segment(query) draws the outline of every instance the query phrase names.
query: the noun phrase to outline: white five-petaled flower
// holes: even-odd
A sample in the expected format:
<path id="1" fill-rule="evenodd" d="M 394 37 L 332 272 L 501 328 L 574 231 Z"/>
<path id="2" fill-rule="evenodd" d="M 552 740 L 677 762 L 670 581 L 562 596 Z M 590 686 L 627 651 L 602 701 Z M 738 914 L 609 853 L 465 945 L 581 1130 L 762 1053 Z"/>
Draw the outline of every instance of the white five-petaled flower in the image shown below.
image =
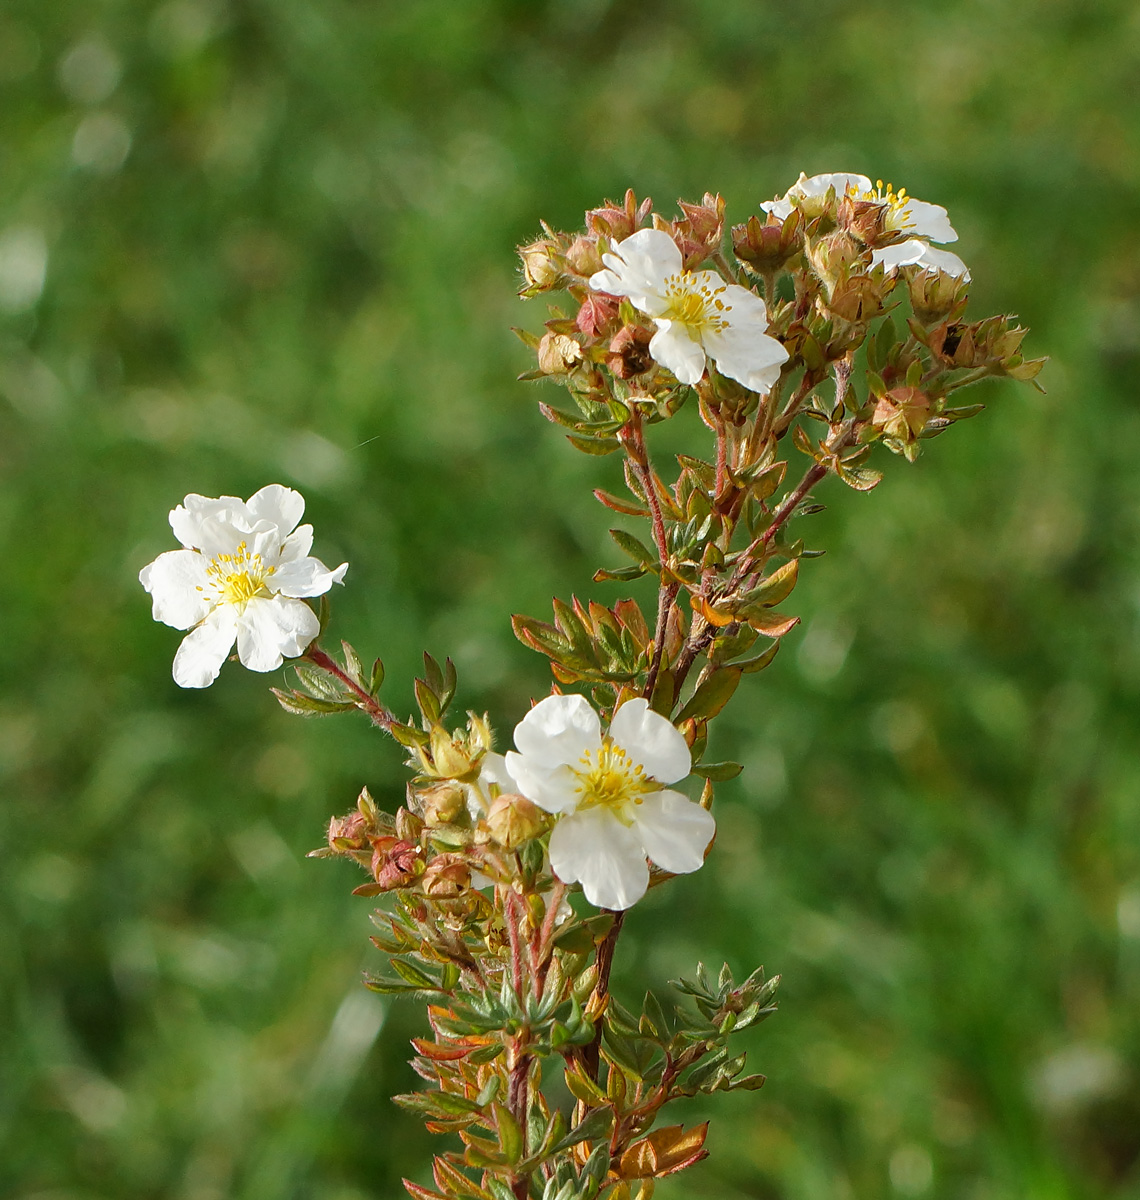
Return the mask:
<path id="1" fill-rule="evenodd" d="M 915 199 L 903 189 L 896 191 L 889 183 L 885 189 L 881 180 L 873 185 L 869 177 L 850 173 L 830 173 L 808 177 L 802 172 L 800 178 L 782 198 L 760 204 L 764 210 L 784 221 L 798 205 L 808 217 L 817 216 L 823 211 L 828 193 L 832 191 L 837 199 L 847 198 L 886 206 L 884 228 L 892 232 L 909 234 L 908 239 L 872 252 L 872 264 L 889 270 L 912 264 L 931 270 L 939 270 L 958 277 L 969 278 L 969 272 L 963 261 L 953 253 L 931 247 L 929 242 L 948 243 L 957 241 L 958 235 L 950 223 L 946 208 Z"/>
<path id="2" fill-rule="evenodd" d="M 590 285 L 596 291 L 628 298 L 634 306 L 653 319 L 658 329 L 648 345 L 651 356 L 686 384 L 695 385 L 704 374 L 707 355 L 722 373 L 759 393 L 766 393 L 777 380 L 788 353 L 778 340 L 768 335 L 768 317 L 763 300 L 744 287 L 725 282 L 715 271 L 685 271 L 680 249 L 665 231 L 644 228 L 612 246 L 612 252 L 601 255 L 605 268 L 591 276 Z"/>
<path id="3" fill-rule="evenodd" d="M 507 753 L 504 763 L 523 795 L 559 817 L 549 838 L 551 868 L 564 883 L 580 882 L 588 900 L 598 907 L 623 911 L 641 898 L 648 886 L 647 856 L 667 871 L 686 874 L 699 868 L 715 831 L 715 821 L 707 810 L 664 785 L 682 780 L 691 771 L 691 755 L 685 739 L 667 719 L 651 711 L 644 699 L 629 700 L 619 708 L 604 736 L 598 714 L 582 696 L 554 694 L 538 703 L 516 727 L 514 737 L 517 752 Z"/>
<path id="4" fill-rule="evenodd" d="M 184 688 L 203 688 L 212 683 L 236 641 L 239 659 L 245 667 L 265 673 L 280 666 L 284 658 L 300 656 L 320 631 L 318 617 L 302 598 L 322 595 L 345 576 L 347 562 L 332 571 L 309 554 L 314 536 L 311 525 L 298 526 L 305 504 L 298 492 L 280 485 L 268 485 L 244 502 L 236 497 L 208 498 L 192 493 L 169 514 L 170 525 L 184 548 L 164 553 L 140 571 L 140 581 L 153 600 L 153 618 L 179 630 L 191 630 L 179 647 L 173 663 L 173 679 Z"/>

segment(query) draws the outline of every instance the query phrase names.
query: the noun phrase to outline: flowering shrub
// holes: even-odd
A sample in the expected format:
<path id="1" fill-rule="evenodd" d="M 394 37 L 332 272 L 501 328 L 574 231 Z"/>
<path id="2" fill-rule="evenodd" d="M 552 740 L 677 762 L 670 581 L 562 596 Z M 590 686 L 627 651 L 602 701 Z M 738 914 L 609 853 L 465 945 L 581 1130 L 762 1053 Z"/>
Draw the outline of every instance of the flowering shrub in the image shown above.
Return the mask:
<path id="1" fill-rule="evenodd" d="M 883 475 L 869 462 L 877 444 L 913 462 L 924 443 L 982 407 L 957 404 L 956 392 L 990 375 L 1033 381 L 1045 361 L 1021 356 L 1024 331 L 1005 316 L 966 320 L 969 271 L 956 255 L 932 246 L 957 240 L 945 210 L 854 174 L 802 178 L 726 235 L 723 200 L 709 194 L 671 221 L 632 195 L 588 212 L 583 231 L 546 234 L 521 250 L 525 296 L 559 292 L 567 298 L 540 335 L 522 333 L 537 362 L 523 377 L 565 385 L 572 408 L 540 407 L 581 452 L 623 455 L 627 495 L 594 494 L 608 509 L 643 522 L 646 531 L 610 530 L 628 564 L 598 569 L 596 582 L 656 581 L 656 611 L 648 617 L 635 600 L 554 602 L 553 622 L 516 614 L 515 635 L 549 659 L 555 687 L 516 724 L 513 750 L 498 754 L 487 719 L 471 712 L 458 727 L 448 719 L 457 684 L 454 666 L 428 657 L 413 688 L 418 716 L 402 721 L 380 696 L 385 673 L 344 642 L 336 658 L 318 642 L 329 615 L 306 604 L 345 576 L 313 558 L 300 495 L 274 485 L 246 500 L 189 496 L 170 516 L 183 549 L 165 553 L 140 573 L 158 620 L 189 632 L 175 658 L 175 681 L 189 688 L 209 685 L 234 645 L 243 664 L 265 672 L 292 658 L 294 686 L 274 691 L 285 710 L 308 717 L 358 709 L 406 749 L 411 773 L 406 802 L 392 814 L 363 790 L 352 813 L 331 820 L 326 844 L 313 855 L 351 858 L 367 875 L 355 894 L 382 898 L 374 941 L 389 965 L 366 986 L 426 1001 L 431 1036 L 414 1039 L 414 1066 L 428 1087 L 395 1100 L 423 1117 L 430 1131 L 460 1139 L 434 1158 L 434 1189 L 406 1182 L 412 1197 L 561 1200 L 648 1198 L 656 1180 L 701 1160 L 708 1126 L 658 1125 L 664 1106 L 687 1096 L 761 1086 L 732 1044 L 733 1035 L 773 1013 L 777 981 L 758 970 L 738 984 L 726 966 L 713 982 L 702 965 L 668 997 L 650 991 L 637 1012 L 610 995 L 609 978 L 625 912 L 651 888 L 700 868 L 714 841 L 713 785 L 740 772 L 739 764 L 706 760 L 709 726 L 747 675 L 767 668 L 799 618 L 781 611 L 812 551 L 788 524 L 817 510 L 811 491 L 830 474 L 857 492 L 876 487 Z M 680 454 L 671 481 L 651 456 L 647 430 L 694 406 L 712 441 L 708 455 Z M 698 800 L 672 788 L 693 775 L 701 780 Z M 573 1104 L 555 1100 L 560 1079 Z"/>

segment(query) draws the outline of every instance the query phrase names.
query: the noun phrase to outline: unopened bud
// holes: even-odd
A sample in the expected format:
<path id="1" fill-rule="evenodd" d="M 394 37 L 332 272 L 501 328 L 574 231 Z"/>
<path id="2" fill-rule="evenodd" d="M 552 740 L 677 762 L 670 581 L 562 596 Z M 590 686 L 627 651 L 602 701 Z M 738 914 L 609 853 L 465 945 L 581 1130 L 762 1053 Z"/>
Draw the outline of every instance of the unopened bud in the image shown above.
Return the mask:
<path id="1" fill-rule="evenodd" d="M 907 284 L 912 308 L 916 319 L 925 325 L 944 320 L 964 301 L 969 284 L 969 275 L 960 276 L 941 270 L 932 270 L 919 264 L 902 267 L 901 272 Z"/>
<path id="2" fill-rule="evenodd" d="M 603 266 L 597 237 L 579 235 L 570 244 L 565 253 L 565 263 L 568 270 L 579 277 L 586 278 L 601 270 Z"/>
<path id="3" fill-rule="evenodd" d="M 415 791 L 415 801 L 426 825 L 430 828 L 452 823 L 466 810 L 466 796 L 464 786 L 456 782 L 449 780 Z"/>
<path id="4" fill-rule="evenodd" d="M 870 264 L 870 254 L 847 233 L 838 230 L 807 244 L 808 257 L 814 271 L 824 285 L 829 299 L 837 284 L 851 275 L 864 273 Z"/>
<path id="5" fill-rule="evenodd" d="M 647 197 L 639 205 L 632 189 L 628 189 L 622 204 L 607 200 L 605 204 L 586 213 L 586 226 L 596 234 L 604 238 L 619 241 L 623 240 L 641 227 L 652 208 L 652 200 Z"/>
<path id="6" fill-rule="evenodd" d="M 722 240 L 725 203 L 722 197 L 706 192 L 701 203 L 697 205 L 680 201 L 679 206 L 685 214 L 685 219 L 667 224 L 666 231 L 671 234 L 681 250 L 684 268 L 691 269 L 697 267 L 719 248 Z"/>
<path id="7" fill-rule="evenodd" d="M 340 852 L 362 849 L 366 842 L 369 829 L 369 822 L 361 812 L 354 812 L 342 817 L 335 817 L 330 820 L 328 832 L 328 844 L 331 849 Z"/>
<path id="8" fill-rule="evenodd" d="M 539 369 L 549 375 L 565 375 L 582 361 L 582 349 L 577 341 L 565 334 L 548 332 L 541 339 L 537 351 Z"/>
<path id="9" fill-rule="evenodd" d="M 550 239 L 541 239 L 519 248 L 518 252 L 521 260 L 526 287 L 523 293 L 530 295 L 552 290 L 560 286 L 564 277 L 562 260 L 557 243 Z"/>
<path id="10" fill-rule="evenodd" d="M 469 889 L 471 881 L 471 869 L 465 860 L 456 854 L 442 853 L 435 856 L 427 865 L 420 879 L 421 887 L 424 893 L 435 898 L 454 898 Z"/>
<path id="11" fill-rule="evenodd" d="M 774 216 L 769 217 L 767 223 L 762 223 L 755 214 L 744 224 L 732 227 L 733 251 L 739 259 L 750 264 L 762 275 L 779 270 L 802 249 L 802 235 L 803 217 L 799 209 L 794 209 L 783 222 Z"/>
<path id="12" fill-rule="evenodd" d="M 863 274 L 855 274 L 849 277 L 843 277 L 829 289 L 829 296 L 826 307 L 829 313 L 851 323 L 865 323 L 882 314 L 887 299 L 895 283 L 891 278 L 882 279 Z"/>
<path id="13" fill-rule="evenodd" d="M 619 303 L 617 298 L 602 294 L 596 294 L 586 298 L 581 305 L 576 320 L 577 328 L 589 338 L 596 338 L 618 323 Z"/>
<path id="14" fill-rule="evenodd" d="M 518 793 L 503 793 L 493 801 L 484 822 L 492 838 L 506 849 L 512 850 L 537 836 L 544 830 L 546 823 L 544 812 L 530 800 Z"/>

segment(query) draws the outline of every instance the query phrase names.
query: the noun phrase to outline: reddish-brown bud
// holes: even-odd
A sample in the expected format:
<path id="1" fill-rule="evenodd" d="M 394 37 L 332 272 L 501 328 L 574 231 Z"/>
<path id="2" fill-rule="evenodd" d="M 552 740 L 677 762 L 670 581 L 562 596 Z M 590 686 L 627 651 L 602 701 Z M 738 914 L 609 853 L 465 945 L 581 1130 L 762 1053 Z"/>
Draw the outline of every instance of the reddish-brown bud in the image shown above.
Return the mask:
<path id="1" fill-rule="evenodd" d="M 579 330 L 591 338 L 599 337 L 615 325 L 618 320 L 619 301 L 614 297 L 603 293 L 587 297 L 583 302 L 576 319 L 576 324 Z"/>
<path id="2" fill-rule="evenodd" d="M 794 209 L 784 221 L 770 215 L 766 224 L 754 215 L 744 224 L 732 227 L 733 251 L 740 260 L 751 264 L 761 275 L 782 269 L 789 260 L 802 250 L 803 216 L 799 209 Z"/>
<path id="3" fill-rule="evenodd" d="M 566 250 L 565 261 L 568 270 L 579 277 L 588 278 L 593 274 L 602 269 L 601 252 L 596 237 L 580 235 L 574 239 Z"/>
<path id="4" fill-rule="evenodd" d="M 359 812 L 354 812 L 342 817 L 335 817 L 330 820 L 328 832 L 328 844 L 330 848 L 339 852 L 362 849 L 366 843 L 369 827 L 367 819 Z"/>
<path id="5" fill-rule="evenodd" d="M 639 204 L 631 188 L 626 193 L 623 204 L 608 200 L 600 207 L 586 212 L 586 225 L 598 236 L 609 240 L 618 241 L 623 240 L 641 227 L 652 208 L 652 201 L 648 197 Z"/>
<path id="6" fill-rule="evenodd" d="M 610 342 L 609 351 L 604 360 L 611 373 L 621 379 L 627 379 L 643 373 L 651 368 L 653 361 L 649 351 L 649 344 L 653 334 L 642 326 L 627 325 L 622 327 Z"/>
<path id="7" fill-rule="evenodd" d="M 420 879 L 421 888 L 425 894 L 437 898 L 454 898 L 470 888 L 471 878 L 471 870 L 467 862 L 460 856 L 448 853 L 442 853 L 435 856 L 427 865 Z"/>
<path id="8" fill-rule="evenodd" d="M 421 847 L 393 836 L 386 836 L 372 839 L 373 852 L 371 870 L 376 882 L 386 890 L 407 886 L 413 882 L 423 870 Z"/>

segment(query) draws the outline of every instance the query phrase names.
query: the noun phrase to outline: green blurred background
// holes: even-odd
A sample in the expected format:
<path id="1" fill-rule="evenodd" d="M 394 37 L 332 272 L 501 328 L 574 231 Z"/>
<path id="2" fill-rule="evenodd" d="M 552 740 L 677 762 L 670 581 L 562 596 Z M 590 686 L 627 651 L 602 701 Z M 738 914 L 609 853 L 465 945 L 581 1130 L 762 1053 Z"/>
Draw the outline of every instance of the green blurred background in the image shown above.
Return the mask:
<path id="1" fill-rule="evenodd" d="M 781 971 L 783 1010 L 751 1042 L 765 1090 L 717 1100 L 709 1161 L 660 1187 L 663 1198 L 1016 1200 L 1140 1196 L 1140 283 L 1140 10 L 1124 0 L 944 0 L 940 3 L 608 0 L 5 0 L 0 10 L 0 493 L 4 643 L 0 721 L 0 1195 L 18 1200 L 388 1200 L 406 1173 L 422 1179 L 433 1143 L 386 1098 L 411 1083 L 404 1056 L 420 1015 L 364 992 L 369 908 L 348 865 L 302 859 L 365 781 L 392 808 L 403 794 L 399 753 L 355 719 L 303 723 L 280 712 L 261 678 L 231 665 L 206 693 L 180 693 L 169 677 L 178 633 L 152 623 L 136 571 L 172 543 L 165 514 L 187 492 L 247 494 L 273 480 L 304 491 L 322 559 L 352 562 L 335 629 L 389 664 L 388 701 L 405 710 L 420 651 L 457 659 L 463 707 L 486 708 L 502 732 L 546 686 L 545 663 L 512 642 L 508 613 L 547 614 L 551 594 L 620 595 L 589 575 L 618 558 L 589 489 L 614 479 L 615 462 L 578 456 L 535 412 L 542 386 L 513 381 L 528 362 L 509 325 L 541 325 L 543 304 L 518 302 L 514 245 L 632 185 L 669 213 L 674 199 L 720 189 L 738 221 L 805 171 L 860 170 L 948 206 L 975 277 L 974 310 L 1019 312 L 1033 330 L 1027 352 L 1051 354 L 1044 398 L 1021 384 L 986 385 L 987 413 L 932 444 L 915 467 L 890 458 L 887 482 L 870 496 L 822 486 L 829 509 L 801 532 L 829 554 L 811 565 L 794 597 L 805 618 L 768 672 L 748 680 L 723 722 L 718 750 L 748 764 L 719 800 L 720 842 L 708 867 L 637 906 L 622 942 L 619 986 L 631 993 L 706 961 Z M 689 410 L 666 435 L 704 444 Z"/>

